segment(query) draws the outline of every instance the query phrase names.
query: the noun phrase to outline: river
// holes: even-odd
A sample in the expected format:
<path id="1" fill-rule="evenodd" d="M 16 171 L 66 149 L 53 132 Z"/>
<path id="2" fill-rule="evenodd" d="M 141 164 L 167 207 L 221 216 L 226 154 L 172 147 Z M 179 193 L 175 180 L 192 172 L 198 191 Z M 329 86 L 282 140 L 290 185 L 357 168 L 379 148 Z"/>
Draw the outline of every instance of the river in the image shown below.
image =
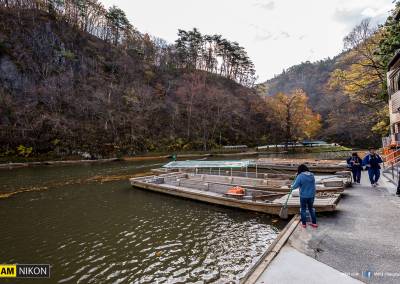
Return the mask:
<path id="1" fill-rule="evenodd" d="M 43 166 L 0 171 L 0 194 L 25 191 L 0 200 L 0 224 L 1 230 L 0 263 L 46 263 L 51 265 L 51 278 L 39 283 L 225 283 L 229 281 L 237 282 L 273 241 L 285 224 L 275 217 L 196 202 L 131 188 L 128 182 L 128 177 L 148 172 L 150 168 L 158 167 L 167 160 L 153 160 L 136 162 L 118 162 L 56 166 Z M 13 279 L 12 283 L 26 282 Z"/>
<path id="2" fill-rule="evenodd" d="M 150 169 L 166 164 L 165 160 L 159 160 L 54 166 L 42 166 L 0 171 L 0 205 L 0 224 L 1 230 L 0 263 L 43 263 L 51 265 L 51 277 L 39 283 L 216 283 L 237 282 L 259 258 L 277 236 L 286 223 L 273 216 L 216 206 L 136 189 L 129 185 L 128 178 L 149 173 Z M 293 155 L 289 157 L 326 158 L 341 158 L 349 153 L 331 153 Z M 12 279 L 12 283 L 26 283 Z"/>

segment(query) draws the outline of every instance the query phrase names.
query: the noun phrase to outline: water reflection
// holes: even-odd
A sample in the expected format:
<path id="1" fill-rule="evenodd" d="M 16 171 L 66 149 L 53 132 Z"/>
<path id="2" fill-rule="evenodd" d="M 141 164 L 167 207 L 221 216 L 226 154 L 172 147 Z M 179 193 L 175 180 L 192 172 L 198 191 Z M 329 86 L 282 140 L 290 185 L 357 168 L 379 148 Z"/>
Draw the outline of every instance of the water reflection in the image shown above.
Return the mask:
<path id="1" fill-rule="evenodd" d="M 0 200 L 0 225 L 2 229 L 2 242 L 0 242 L 0 261 L 6 263 L 50 263 L 52 267 L 52 276 L 48 283 L 196 283 L 223 283 L 231 280 L 237 281 L 265 250 L 285 224 L 280 221 L 274 222 L 274 217 L 200 203 L 131 188 L 124 177 L 121 181 L 118 177 L 144 173 L 156 163 L 152 161 L 147 166 L 145 162 L 135 163 L 113 163 L 98 165 L 82 165 L 55 167 L 42 167 L 0 172 L 0 181 L 3 185 L 2 190 L 10 190 L 32 186 L 49 188 L 45 191 L 29 192 Z M 108 181 L 101 180 L 108 176 Z"/>

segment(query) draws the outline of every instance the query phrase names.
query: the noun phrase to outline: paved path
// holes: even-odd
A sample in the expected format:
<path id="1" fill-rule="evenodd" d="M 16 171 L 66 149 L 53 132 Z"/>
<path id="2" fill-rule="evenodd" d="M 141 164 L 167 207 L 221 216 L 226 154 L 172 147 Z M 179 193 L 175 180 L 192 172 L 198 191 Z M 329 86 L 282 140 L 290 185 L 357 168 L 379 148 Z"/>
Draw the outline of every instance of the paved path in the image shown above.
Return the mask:
<path id="1" fill-rule="evenodd" d="M 375 189 L 370 186 L 365 172 L 363 172 L 362 183 L 347 190 L 339 204 L 337 213 L 320 215 L 318 221 L 320 225 L 318 229 L 298 227 L 287 242 L 299 251 L 331 267 L 367 283 L 400 283 L 400 198 L 393 195 L 394 189 L 387 190 L 384 186 Z"/>
<path id="2" fill-rule="evenodd" d="M 325 264 L 322 263 L 298 251 L 290 246 L 286 245 L 280 252 L 256 282 L 258 284 L 294 284 L 292 283 L 301 284 L 349 284 L 363 284 L 360 281 L 341 273 Z"/>

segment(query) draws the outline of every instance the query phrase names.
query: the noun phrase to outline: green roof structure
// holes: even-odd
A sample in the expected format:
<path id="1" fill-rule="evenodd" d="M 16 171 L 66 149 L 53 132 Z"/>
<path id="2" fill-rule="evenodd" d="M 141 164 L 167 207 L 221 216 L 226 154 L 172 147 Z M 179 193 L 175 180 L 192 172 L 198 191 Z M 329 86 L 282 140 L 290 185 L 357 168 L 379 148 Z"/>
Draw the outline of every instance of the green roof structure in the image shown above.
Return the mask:
<path id="1" fill-rule="evenodd" d="M 249 160 L 239 160 L 217 161 L 204 161 L 192 160 L 188 160 L 186 161 L 178 161 L 170 162 L 163 166 L 165 168 L 173 168 L 177 169 L 192 168 L 192 169 L 199 168 L 218 168 L 222 169 L 227 168 L 225 169 L 240 168 L 245 168 L 249 166 L 251 161 Z"/>

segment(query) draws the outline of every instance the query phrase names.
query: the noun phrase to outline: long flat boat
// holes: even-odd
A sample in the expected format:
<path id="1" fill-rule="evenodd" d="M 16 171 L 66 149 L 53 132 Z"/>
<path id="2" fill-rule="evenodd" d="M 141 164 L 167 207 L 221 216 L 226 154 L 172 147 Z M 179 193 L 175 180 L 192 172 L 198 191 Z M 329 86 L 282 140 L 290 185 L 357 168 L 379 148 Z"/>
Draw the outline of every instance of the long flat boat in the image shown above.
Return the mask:
<path id="1" fill-rule="evenodd" d="M 298 166 L 301 164 L 306 164 L 310 171 L 317 173 L 331 173 L 331 174 L 347 170 L 347 166 L 345 162 L 336 160 L 321 160 L 299 159 L 291 159 L 293 160 L 285 159 L 259 159 L 252 162 L 248 165 L 249 168 L 253 168 L 273 170 L 278 171 L 297 171 Z"/>
<path id="2" fill-rule="evenodd" d="M 299 164 L 293 163 L 295 164 L 283 163 L 257 163 L 258 170 L 259 169 L 265 169 L 281 171 L 297 171 Z M 333 174 L 340 171 L 345 171 L 346 167 L 339 165 L 327 165 L 311 164 L 307 164 L 307 166 L 310 170 L 311 172 L 320 173 L 328 173 Z M 252 164 L 248 166 L 251 168 L 255 168 L 256 166 Z"/>
<path id="3" fill-rule="evenodd" d="M 252 171 L 248 171 L 235 169 L 236 170 L 218 169 L 213 168 L 208 169 L 204 169 L 182 168 L 160 168 L 154 168 L 150 171 L 155 174 L 176 173 L 181 172 L 201 174 L 205 174 L 225 176 L 231 176 L 244 177 L 270 179 L 278 179 L 293 180 L 295 176 L 293 175 L 295 174 L 279 173 L 257 172 Z"/>
<path id="4" fill-rule="evenodd" d="M 280 193 L 254 189 L 245 187 L 245 193 L 241 198 L 231 196 L 226 194 L 233 185 L 227 185 L 207 182 L 196 180 L 190 180 L 187 173 L 177 173 L 179 174 L 157 175 L 134 178 L 130 178 L 130 182 L 133 187 L 151 191 L 189 199 L 220 205 L 248 210 L 270 214 L 278 215 L 287 198 L 287 193 Z M 317 193 L 314 204 L 314 207 L 317 212 L 327 212 L 336 210 L 336 206 L 340 198 L 340 194 L 332 193 Z M 291 196 L 288 201 L 288 213 L 292 215 L 299 213 L 300 203 L 299 197 Z"/>
<path id="5" fill-rule="evenodd" d="M 201 174 L 206 177 L 210 176 L 210 179 L 215 176 L 215 180 L 226 182 L 227 180 L 231 185 L 233 180 L 241 180 L 242 177 L 246 181 L 248 186 L 252 187 L 257 189 L 261 182 L 264 187 L 270 186 L 269 190 L 274 191 L 279 191 L 284 192 L 288 191 L 288 187 L 295 178 L 295 174 L 269 173 L 254 172 L 235 170 L 236 171 L 216 170 L 212 169 L 208 170 L 179 169 L 156 168 L 151 170 L 155 174 L 163 174 L 170 173 L 168 174 L 187 173 L 191 175 L 199 175 Z M 325 189 L 329 191 L 328 186 L 332 192 L 338 191 L 339 193 L 343 187 L 348 187 L 352 185 L 351 173 L 347 171 L 341 171 L 343 172 L 338 172 L 334 175 L 315 175 L 317 186 L 320 190 Z M 254 187 L 254 182 L 257 186 Z M 243 185 L 239 183 L 236 185 Z"/>
<path id="6" fill-rule="evenodd" d="M 251 178 L 245 177 L 227 176 L 223 176 L 203 174 L 188 174 L 187 179 L 189 180 L 206 182 L 231 186 L 238 186 L 245 187 L 250 189 L 254 189 L 275 192 L 281 192 L 288 193 L 290 190 L 291 180 L 275 179 L 269 179 Z M 327 181 L 321 180 L 317 183 L 316 188 L 317 192 L 326 192 L 341 193 L 344 191 L 345 185 L 342 179 L 332 179 Z"/>

